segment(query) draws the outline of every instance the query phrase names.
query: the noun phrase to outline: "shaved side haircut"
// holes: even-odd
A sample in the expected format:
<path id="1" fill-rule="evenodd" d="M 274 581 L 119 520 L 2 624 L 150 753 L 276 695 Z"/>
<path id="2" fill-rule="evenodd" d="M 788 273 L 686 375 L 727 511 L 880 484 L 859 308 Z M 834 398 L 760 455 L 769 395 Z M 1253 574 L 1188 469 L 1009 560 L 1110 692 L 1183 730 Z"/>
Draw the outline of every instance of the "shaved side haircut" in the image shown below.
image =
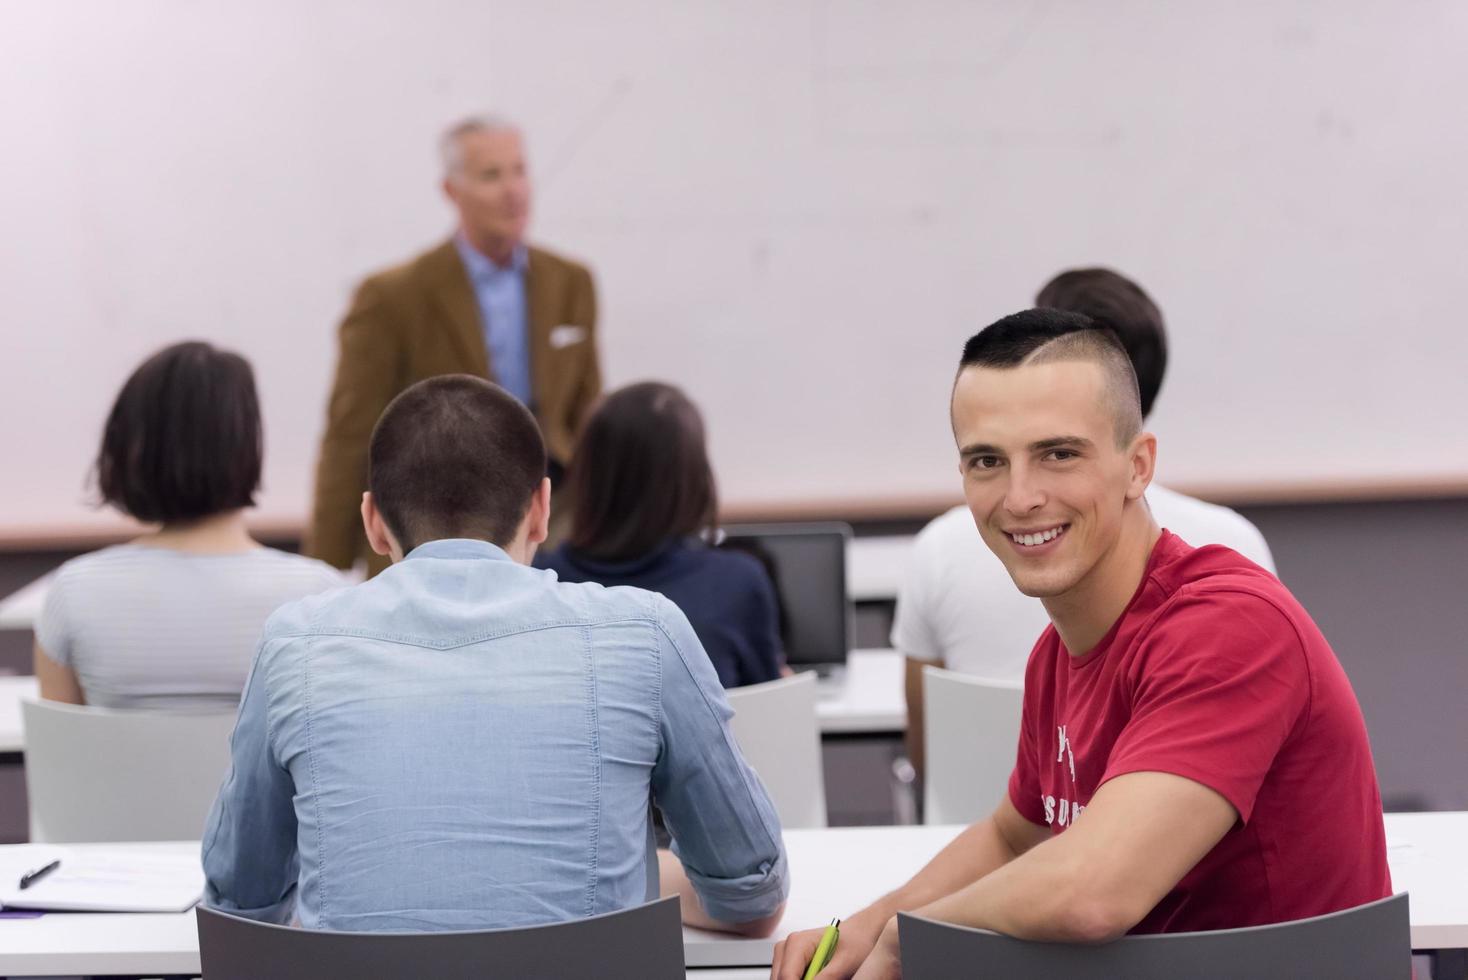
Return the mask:
<path id="1" fill-rule="evenodd" d="M 1086 361 L 1097 364 L 1103 371 L 1105 408 L 1112 417 L 1117 447 L 1125 448 L 1142 429 L 1142 415 L 1136 373 L 1124 347 L 1114 332 L 1088 316 L 1051 309 L 1032 309 L 1003 317 L 969 339 L 963 349 L 958 374 L 971 367 L 1007 368 L 1064 361 Z"/>

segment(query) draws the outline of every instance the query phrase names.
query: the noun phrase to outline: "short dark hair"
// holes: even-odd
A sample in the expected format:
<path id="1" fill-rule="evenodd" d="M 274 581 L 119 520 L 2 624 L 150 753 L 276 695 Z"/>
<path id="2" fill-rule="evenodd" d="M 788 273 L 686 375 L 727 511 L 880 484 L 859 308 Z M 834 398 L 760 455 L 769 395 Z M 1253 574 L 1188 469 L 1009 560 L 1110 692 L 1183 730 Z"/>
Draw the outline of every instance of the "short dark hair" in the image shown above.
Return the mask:
<path id="1" fill-rule="evenodd" d="M 263 452 L 263 434 L 255 382 L 250 364 L 241 356 L 196 340 L 172 345 L 152 355 L 135 370 L 122 387 L 107 418 L 94 467 L 100 500 L 145 523 L 186 522 L 253 505 L 260 481 Z"/>
<path id="2" fill-rule="evenodd" d="M 471 375 L 443 375 L 418 382 L 399 394 L 382 413 L 370 438 L 368 486 L 379 511 L 405 553 L 424 542 L 453 537 L 482 539 L 503 547 L 513 539 L 546 472 L 547 460 L 543 438 L 533 416 L 516 398 L 495 384 Z"/>
<path id="3" fill-rule="evenodd" d="M 615 560 L 645 556 L 669 538 L 689 535 L 713 526 L 717 513 L 717 491 L 707 453 L 703 421 L 696 407 L 678 388 L 657 381 L 629 385 L 607 396 L 587 421 L 568 471 L 567 488 L 573 511 L 567 545 L 588 557 Z"/>
<path id="4" fill-rule="evenodd" d="M 1084 315 L 1052 309 L 1030 309 L 1001 318 L 968 340 L 961 356 L 959 373 L 970 367 L 1007 368 L 1065 360 L 1084 360 L 1099 364 L 1105 375 L 1105 395 L 1113 420 L 1117 445 L 1125 446 L 1141 429 L 1142 417 L 1135 372 L 1120 341 L 1113 331 Z"/>
<path id="5" fill-rule="evenodd" d="M 1167 363 L 1167 338 L 1163 317 L 1157 305 L 1138 284 L 1113 270 L 1097 267 L 1068 270 L 1057 275 L 1041 289 L 1035 301 L 1037 306 L 1084 314 L 1114 331 L 1131 361 L 1137 378 L 1143 417 L 1150 415 L 1164 377 Z"/>

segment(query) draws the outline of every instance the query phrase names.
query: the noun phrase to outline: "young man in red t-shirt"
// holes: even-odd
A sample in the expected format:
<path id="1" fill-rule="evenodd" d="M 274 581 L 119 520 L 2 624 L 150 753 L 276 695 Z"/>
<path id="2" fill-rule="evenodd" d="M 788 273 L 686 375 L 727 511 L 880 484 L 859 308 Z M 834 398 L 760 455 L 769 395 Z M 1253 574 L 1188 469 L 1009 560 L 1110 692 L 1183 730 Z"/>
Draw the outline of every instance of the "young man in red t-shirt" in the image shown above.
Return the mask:
<path id="1" fill-rule="evenodd" d="M 1276 578 L 1225 547 L 1194 548 L 1156 525 L 1142 495 L 1153 475 L 1157 439 L 1143 431 L 1135 375 L 1116 337 L 1082 315 L 1034 309 L 1002 319 L 967 342 L 950 408 L 966 498 L 982 536 L 1024 593 L 1041 598 L 1052 621 L 1030 655 L 1017 760 L 1008 795 L 992 816 L 969 827 L 903 887 L 844 921 L 836 954 L 820 979 L 900 977 L 895 913 L 900 910 L 1033 940 L 1098 942 L 1133 932 L 1170 932 L 1228 928 L 1306 918 L 1391 895 L 1379 794 L 1363 719 L 1345 674 L 1314 622 Z M 800 978 L 821 935 L 817 930 L 793 934 L 776 948 L 772 978 Z"/>

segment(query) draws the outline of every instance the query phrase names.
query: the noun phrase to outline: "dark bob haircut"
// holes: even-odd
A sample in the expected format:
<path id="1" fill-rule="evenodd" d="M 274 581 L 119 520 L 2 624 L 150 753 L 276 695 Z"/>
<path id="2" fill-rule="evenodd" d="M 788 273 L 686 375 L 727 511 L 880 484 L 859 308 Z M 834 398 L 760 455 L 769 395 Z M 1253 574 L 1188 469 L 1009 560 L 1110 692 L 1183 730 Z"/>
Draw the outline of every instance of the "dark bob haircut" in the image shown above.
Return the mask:
<path id="1" fill-rule="evenodd" d="M 717 492 L 706 449 L 703 421 L 695 405 L 677 388 L 664 383 L 644 382 L 622 388 L 606 397 L 585 425 L 566 478 L 572 511 L 568 546 L 586 557 L 608 560 L 632 559 L 648 554 L 670 538 L 687 536 L 712 527 L 717 515 Z"/>
<path id="2" fill-rule="evenodd" d="M 370 439 L 368 487 L 382 516 L 405 553 L 425 542 L 447 538 L 472 538 L 507 546 L 513 539 L 546 472 L 547 456 L 541 433 L 531 412 L 503 388 L 472 375 L 443 375 L 416 383 L 397 396 L 380 416 Z"/>
<path id="3" fill-rule="evenodd" d="M 1083 268 L 1062 272 L 1043 287 L 1036 299 L 1036 305 L 1086 315 L 1116 334 L 1132 363 L 1137 379 L 1143 417 L 1150 414 L 1164 378 L 1167 361 L 1167 339 L 1163 318 L 1159 308 L 1142 288 L 1129 279 L 1107 268 Z"/>
<path id="4" fill-rule="evenodd" d="M 263 451 L 262 428 L 253 371 L 245 358 L 198 341 L 175 344 L 156 353 L 138 367 L 123 386 L 107 419 L 94 470 L 101 501 L 143 522 L 167 524 L 192 521 L 253 505 L 260 481 Z"/>

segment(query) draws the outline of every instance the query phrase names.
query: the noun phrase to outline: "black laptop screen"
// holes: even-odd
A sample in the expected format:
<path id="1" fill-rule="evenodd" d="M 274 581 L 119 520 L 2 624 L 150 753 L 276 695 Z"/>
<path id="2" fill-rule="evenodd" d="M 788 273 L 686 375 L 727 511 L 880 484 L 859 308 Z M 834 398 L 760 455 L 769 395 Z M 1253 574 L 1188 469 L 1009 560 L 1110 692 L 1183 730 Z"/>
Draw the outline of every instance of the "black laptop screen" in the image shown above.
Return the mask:
<path id="1" fill-rule="evenodd" d="M 781 610 L 781 632 L 788 662 L 794 667 L 839 663 L 846 659 L 852 613 L 846 589 L 846 549 L 851 533 L 850 526 L 840 523 L 759 524 L 726 526 L 721 547 L 747 552 L 761 561 L 773 580 Z"/>

